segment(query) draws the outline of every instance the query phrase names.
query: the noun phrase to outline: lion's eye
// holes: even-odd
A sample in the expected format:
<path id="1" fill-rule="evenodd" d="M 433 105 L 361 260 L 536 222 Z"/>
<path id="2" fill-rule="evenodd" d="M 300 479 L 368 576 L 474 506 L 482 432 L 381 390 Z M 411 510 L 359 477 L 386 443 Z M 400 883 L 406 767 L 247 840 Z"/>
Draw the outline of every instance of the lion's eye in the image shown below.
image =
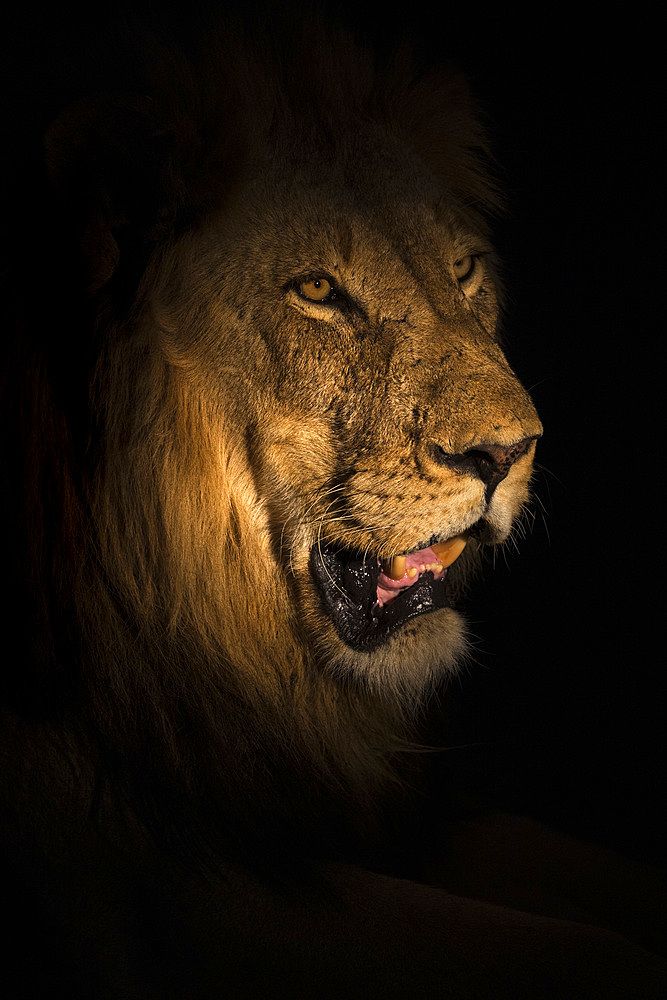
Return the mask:
<path id="1" fill-rule="evenodd" d="M 300 282 L 297 287 L 298 293 L 304 298 L 316 302 L 321 302 L 333 298 L 335 294 L 331 283 L 326 277 L 315 277 L 305 281 Z"/>
<path id="2" fill-rule="evenodd" d="M 459 282 L 463 282 L 471 278 L 476 266 L 476 258 L 471 255 L 466 255 L 453 262 L 453 268 L 454 274 Z"/>

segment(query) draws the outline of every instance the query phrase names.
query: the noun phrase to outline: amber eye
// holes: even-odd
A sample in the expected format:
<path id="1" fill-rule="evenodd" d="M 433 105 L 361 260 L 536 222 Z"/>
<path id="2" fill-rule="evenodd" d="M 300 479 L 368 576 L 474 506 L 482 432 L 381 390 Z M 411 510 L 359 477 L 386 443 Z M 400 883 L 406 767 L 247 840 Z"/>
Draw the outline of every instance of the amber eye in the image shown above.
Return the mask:
<path id="1" fill-rule="evenodd" d="M 474 271 L 476 262 L 475 258 L 471 255 L 465 255 L 454 262 L 453 267 L 455 276 L 459 282 L 465 281 L 471 277 Z"/>
<path id="2" fill-rule="evenodd" d="M 332 297 L 333 289 L 331 282 L 326 277 L 317 277 L 301 282 L 298 286 L 298 291 L 301 296 L 311 301 L 317 302 L 321 302 L 330 297 Z"/>

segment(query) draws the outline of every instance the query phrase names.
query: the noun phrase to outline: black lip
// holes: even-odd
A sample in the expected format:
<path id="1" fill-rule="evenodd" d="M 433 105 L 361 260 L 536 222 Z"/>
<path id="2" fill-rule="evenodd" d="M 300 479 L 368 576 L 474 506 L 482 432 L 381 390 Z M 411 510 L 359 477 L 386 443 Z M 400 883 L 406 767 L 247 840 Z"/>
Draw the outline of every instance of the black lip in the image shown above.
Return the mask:
<path id="1" fill-rule="evenodd" d="M 407 622 L 418 616 L 447 606 L 446 587 L 446 571 L 436 580 L 430 571 L 422 574 L 414 585 L 402 591 L 387 605 L 381 608 L 376 606 L 379 563 L 375 557 L 318 543 L 311 551 L 310 567 L 322 601 L 323 609 L 332 622 L 340 639 L 354 650 L 370 652 L 382 645 Z"/>

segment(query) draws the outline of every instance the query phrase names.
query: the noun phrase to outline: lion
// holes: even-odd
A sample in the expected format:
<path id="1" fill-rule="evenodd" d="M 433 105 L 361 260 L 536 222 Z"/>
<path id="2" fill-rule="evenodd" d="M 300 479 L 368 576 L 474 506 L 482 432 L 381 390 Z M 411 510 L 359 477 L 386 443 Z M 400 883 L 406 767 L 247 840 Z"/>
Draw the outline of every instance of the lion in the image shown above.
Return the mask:
<path id="1" fill-rule="evenodd" d="M 16 172 L 32 195 L 7 206 L 18 215 L 3 276 L 9 323 L 3 391 L 8 479 L 2 502 L 10 549 L 4 633 L 21 641 L 3 686 L 3 847 L 14 917 L 4 974 L 9 996 L 50 996 L 56 982 L 72 997 L 416 997 L 494 998 L 663 996 L 666 972 L 654 943 L 626 917 L 559 902 L 563 872 L 531 871 L 528 894 L 495 884 L 514 862 L 485 848 L 475 856 L 476 827 L 435 837 L 442 854 L 428 876 L 412 847 L 409 877 L 372 853 L 409 799 L 421 714 L 466 657 L 466 630 L 459 604 L 485 550 L 507 540 L 528 502 L 534 453 L 543 429 L 531 398 L 504 356 L 501 334 L 502 289 L 488 223 L 501 201 L 490 175 L 487 141 L 467 85 L 455 71 L 438 67 L 417 76 L 403 56 L 378 64 L 344 30 L 224 31 L 204 36 L 201 54 L 155 43 L 142 80 L 71 94 L 61 107 L 49 92 L 40 154 Z M 596 885 L 617 863 L 572 849 L 577 878 Z M 473 885 L 486 860 L 491 869 L 486 888 Z"/>

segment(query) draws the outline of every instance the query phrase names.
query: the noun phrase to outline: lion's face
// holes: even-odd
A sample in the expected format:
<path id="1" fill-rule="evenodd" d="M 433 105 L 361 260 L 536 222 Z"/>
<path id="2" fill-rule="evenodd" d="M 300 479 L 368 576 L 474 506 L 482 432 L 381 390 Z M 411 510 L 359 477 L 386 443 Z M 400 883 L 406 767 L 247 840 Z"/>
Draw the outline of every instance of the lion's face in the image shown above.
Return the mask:
<path id="1" fill-rule="evenodd" d="M 238 501 L 253 528 L 240 535 L 257 600 L 289 606 L 305 655 L 323 668 L 379 688 L 417 691 L 455 662 L 463 647 L 462 622 L 448 602 L 480 545 L 505 540 L 525 500 L 540 423 L 529 396 L 509 367 L 496 337 L 498 308 L 492 251 L 483 232 L 420 162 L 387 133 L 359 128 L 352 139 L 339 143 L 336 158 L 291 146 L 254 165 L 199 230 L 185 237 L 170 256 L 153 299 L 153 314 L 160 319 L 159 349 L 207 401 L 248 473 L 239 484 Z M 277 631 L 270 640 L 288 643 Z"/>

